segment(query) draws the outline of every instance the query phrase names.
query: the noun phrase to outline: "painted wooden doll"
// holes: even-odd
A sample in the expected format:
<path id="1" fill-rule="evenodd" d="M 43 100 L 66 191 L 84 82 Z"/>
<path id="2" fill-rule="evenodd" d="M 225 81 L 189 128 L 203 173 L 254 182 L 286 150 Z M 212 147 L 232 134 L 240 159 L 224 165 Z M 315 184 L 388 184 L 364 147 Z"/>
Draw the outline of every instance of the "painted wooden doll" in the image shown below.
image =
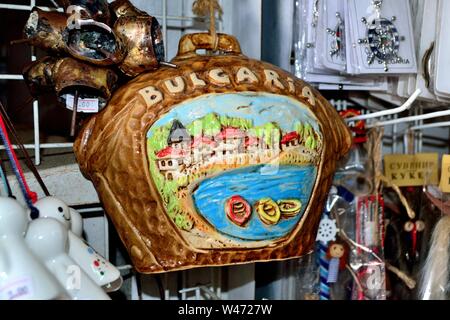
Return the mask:
<path id="1" fill-rule="evenodd" d="M 327 283 L 336 283 L 338 279 L 339 271 L 344 270 L 348 261 L 349 249 L 346 243 L 333 241 L 329 243 L 327 253 L 327 257 L 329 260 L 329 265 Z"/>

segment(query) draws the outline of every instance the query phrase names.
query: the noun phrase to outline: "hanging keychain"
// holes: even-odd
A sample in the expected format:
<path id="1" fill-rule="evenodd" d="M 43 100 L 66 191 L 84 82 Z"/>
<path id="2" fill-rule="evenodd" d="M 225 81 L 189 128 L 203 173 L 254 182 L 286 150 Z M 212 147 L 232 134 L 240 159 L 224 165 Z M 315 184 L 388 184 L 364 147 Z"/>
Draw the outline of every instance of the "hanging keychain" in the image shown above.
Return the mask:
<path id="1" fill-rule="evenodd" d="M 336 21 L 337 19 L 336 26 L 332 29 L 333 28 L 328 28 L 327 27 L 326 32 L 333 37 L 333 40 L 330 45 L 330 53 L 329 51 L 330 57 L 338 56 L 343 60 L 346 58 L 342 55 L 345 51 L 344 44 L 345 44 L 344 33 L 344 29 L 345 27 L 344 22 L 339 12 L 336 12 Z"/>
<path id="2" fill-rule="evenodd" d="M 329 283 L 336 283 L 338 279 L 339 271 L 344 270 L 347 264 L 349 252 L 349 247 L 345 242 L 337 241 L 333 241 L 329 243 L 327 253 L 327 257 L 329 260 L 328 276 L 327 281 Z"/>
<path id="3" fill-rule="evenodd" d="M 372 4 L 373 12 L 371 16 L 361 18 L 361 22 L 367 27 L 366 38 L 360 39 L 357 42 L 366 46 L 367 62 L 370 65 L 377 61 L 383 64 L 385 72 L 389 71 L 389 64 L 394 64 L 403 60 L 399 55 L 400 42 L 405 39 L 399 35 L 397 28 L 394 23 L 397 17 L 393 16 L 389 19 L 381 17 L 381 9 L 383 4 L 383 0 L 372 0 Z"/>

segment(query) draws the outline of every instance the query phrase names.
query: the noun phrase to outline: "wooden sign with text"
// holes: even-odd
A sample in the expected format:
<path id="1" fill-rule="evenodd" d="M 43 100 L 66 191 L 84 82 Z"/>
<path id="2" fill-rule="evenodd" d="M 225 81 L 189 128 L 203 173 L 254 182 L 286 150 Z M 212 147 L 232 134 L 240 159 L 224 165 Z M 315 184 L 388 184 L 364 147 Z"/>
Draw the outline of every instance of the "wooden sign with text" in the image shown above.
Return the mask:
<path id="1" fill-rule="evenodd" d="M 400 187 L 407 186 L 438 185 L 438 161 L 439 157 L 437 153 L 424 153 L 422 154 L 408 155 L 400 154 L 386 155 L 384 158 L 384 166 L 385 176 L 394 184 Z"/>
<path id="2" fill-rule="evenodd" d="M 446 193 L 450 193 L 450 155 L 444 155 L 442 159 L 442 169 L 441 174 L 440 187 L 441 191 L 445 192 Z"/>

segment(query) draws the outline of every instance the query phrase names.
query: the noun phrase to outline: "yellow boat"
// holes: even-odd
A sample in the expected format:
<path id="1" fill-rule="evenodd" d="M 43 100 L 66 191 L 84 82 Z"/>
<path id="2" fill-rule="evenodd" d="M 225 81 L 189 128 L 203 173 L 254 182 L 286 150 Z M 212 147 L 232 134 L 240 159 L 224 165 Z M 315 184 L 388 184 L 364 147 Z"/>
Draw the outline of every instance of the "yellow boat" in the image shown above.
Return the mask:
<path id="1" fill-rule="evenodd" d="M 273 225 L 278 223 L 281 217 L 281 214 L 280 209 L 276 202 L 274 201 L 270 198 L 264 198 L 260 200 L 255 204 L 256 210 L 260 218 L 265 224 L 269 225 Z"/>
<path id="2" fill-rule="evenodd" d="M 284 199 L 278 201 L 278 204 L 282 217 L 287 218 L 293 217 L 298 214 L 301 210 L 303 204 L 299 201 L 301 200 L 293 199 Z"/>

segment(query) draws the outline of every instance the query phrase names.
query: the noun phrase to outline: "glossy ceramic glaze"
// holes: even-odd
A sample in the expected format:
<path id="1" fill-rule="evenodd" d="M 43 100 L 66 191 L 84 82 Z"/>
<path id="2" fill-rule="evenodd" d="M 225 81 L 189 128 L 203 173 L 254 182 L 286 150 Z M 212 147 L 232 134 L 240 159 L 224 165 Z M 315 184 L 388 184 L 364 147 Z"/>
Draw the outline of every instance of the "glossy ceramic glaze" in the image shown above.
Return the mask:
<path id="1" fill-rule="evenodd" d="M 59 282 L 66 290 L 72 299 L 77 300 L 109 300 L 108 295 L 96 284 L 90 278 L 68 254 L 69 249 L 68 232 L 65 226 L 57 220 L 52 218 L 40 218 L 30 222 L 25 239 L 28 245 L 33 252 L 46 266 Z"/>
<path id="2" fill-rule="evenodd" d="M 81 239 L 80 225 L 82 229 L 82 222 L 80 214 L 73 209 L 68 207 L 64 202 L 57 198 L 53 197 L 45 197 L 35 202 L 35 207 L 39 210 L 41 218 L 53 218 L 60 222 L 68 231 L 68 254 L 98 286 L 105 287 L 109 290 L 119 289 L 122 282 L 120 272 L 117 268 L 99 254 Z M 110 285 L 114 283 L 114 288 Z"/>
<path id="3" fill-rule="evenodd" d="M 203 266 L 211 266 L 284 259 L 302 256 L 312 250 L 322 210 L 337 160 L 347 152 L 351 144 L 351 135 L 334 109 L 315 89 L 292 75 L 270 64 L 250 59 L 241 54 L 239 43 L 231 36 L 220 34 L 215 39 L 207 34 L 190 34 L 181 39 L 177 56 L 173 61 L 179 68 L 162 68 L 139 76 L 118 90 L 104 111 L 90 119 L 84 126 L 75 143 L 76 156 L 82 172 L 93 181 L 105 208 L 110 216 L 136 267 L 140 272 L 153 273 Z M 217 50 L 223 54 L 203 56 L 196 53 L 197 49 Z"/>
<path id="4" fill-rule="evenodd" d="M 0 300 L 39 300 L 62 299 L 66 296 L 65 290 L 26 245 L 24 237 L 28 222 L 26 210 L 14 199 L 10 198 L 0 197 Z"/>

